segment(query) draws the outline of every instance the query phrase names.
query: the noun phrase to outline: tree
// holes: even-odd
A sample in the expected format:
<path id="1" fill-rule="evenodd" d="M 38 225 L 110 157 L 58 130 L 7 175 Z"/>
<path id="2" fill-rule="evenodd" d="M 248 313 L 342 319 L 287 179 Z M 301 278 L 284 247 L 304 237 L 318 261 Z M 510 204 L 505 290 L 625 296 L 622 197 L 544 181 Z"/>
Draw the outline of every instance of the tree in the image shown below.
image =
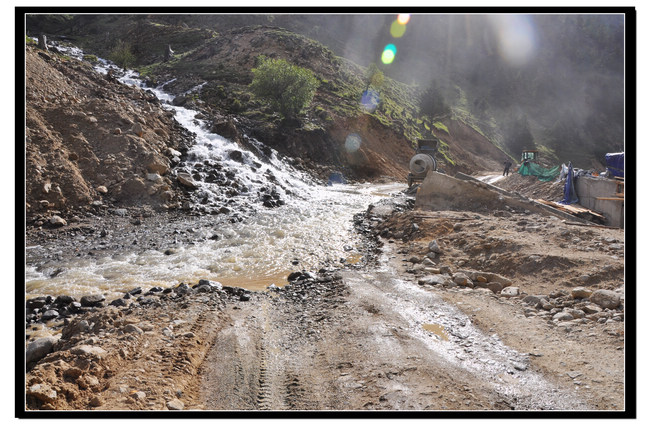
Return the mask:
<path id="1" fill-rule="evenodd" d="M 109 59 L 120 67 L 125 69 L 134 64 L 135 60 L 135 56 L 132 51 L 129 43 L 119 40 L 109 55 Z"/>
<path id="2" fill-rule="evenodd" d="M 419 108 L 421 115 L 426 115 L 431 117 L 435 117 L 449 114 L 451 110 L 444 97 L 441 88 L 434 80 L 426 91 L 421 95 Z"/>
<path id="3" fill-rule="evenodd" d="M 281 59 L 270 59 L 261 56 L 258 67 L 252 69 L 253 77 L 250 87 L 255 96 L 269 103 L 286 118 L 291 118 L 296 116 L 306 107 L 310 104 L 319 85 L 318 80 L 310 70 L 291 64 Z"/>

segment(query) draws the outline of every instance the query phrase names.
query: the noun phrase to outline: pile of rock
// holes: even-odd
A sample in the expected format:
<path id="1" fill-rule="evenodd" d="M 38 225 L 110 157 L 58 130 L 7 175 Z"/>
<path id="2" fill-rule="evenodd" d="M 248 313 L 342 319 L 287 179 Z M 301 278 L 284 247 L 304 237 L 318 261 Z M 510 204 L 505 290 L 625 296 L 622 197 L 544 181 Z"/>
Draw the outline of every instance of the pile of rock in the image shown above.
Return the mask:
<path id="1" fill-rule="evenodd" d="M 184 282 L 173 288 L 153 287 L 145 291 L 140 287 L 135 288 L 116 299 L 105 305 L 106 299 L 102 294 L 85 295 L 79 300 L 67 295 L 61 295 L 55 298 L 51 296 L 43 296 L 26 300 L 26 313 L 27 328 L 32 324 L 43 323 L 56 319 L 62 319 L 62 333 L 64 338 L 72 332 L 77 332 L 91 329 L 87 321 L 93 312 L 109 307 L 114 307 L 119 310 L 131 310 L 142 307 L 161 307 L 166 303 L 193 300 L 200 301 L 221 307 L 228 301 L 249 301 L 254 293 L 245 289 L 225 286 L 220 283 L 208 280 L 200 280 L 198 284 L 190 286 Z M 57 337 L 46 337 L 48 341 L 35 340 L 27 345 L 27 364 L 31 365 L 56 349 Z"/>
<path id="2" fill-rule="evenodd" d="M 556 291 L 548 295 L 528 295 L 521 300 L 525 305 L 524 313 L 528 316 L 538 316 L 559 324 L 562 322 L 585 323 L 589 322 L 606 323 L 610 321 L 624 321 L 624 297 L 621 292 L 602 289 L 592 291 L 583 287 L 576 287 L 570 293 L 562 290 Z"/>
<path id="3" fill-rule="evenodd" d="M 467 288 L 498 295 L 504 298 L 511 298 L 521 300 L 524 306 L 524 312 L 527 317 L 538 316 L 557 323 L 570 321 L 576 323 L 620 321 L 624 320 L 624 298 L 622 292 L 601 289 L 593 291 L 584 287 L 576 287 L 570 293 L 560 290 L 548 295 L 527 295 L 509 279 L 498 274 L 488 272 L 468 270 L 453 271 L 449 266 L 437 266 L 433 260 L 443 252 L 437 240 L 432 240 L 428 246 L 428 252 L 423 258 L 419 256 L 410 256 L 405 260 L 414 266 L 408 271 L 415 274 L 427 274 L 417 279 L 418 284 L 424 286 L 434 286 L 444 288 Z"/>

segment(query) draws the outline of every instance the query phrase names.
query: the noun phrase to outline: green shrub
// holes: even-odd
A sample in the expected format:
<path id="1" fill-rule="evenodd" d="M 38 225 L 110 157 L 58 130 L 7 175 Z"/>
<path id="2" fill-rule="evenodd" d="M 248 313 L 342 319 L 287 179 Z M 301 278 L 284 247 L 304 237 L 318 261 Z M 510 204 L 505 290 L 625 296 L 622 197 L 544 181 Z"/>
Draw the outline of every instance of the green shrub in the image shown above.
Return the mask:
<path id="1" fill-rule="evenodd" d="M 83 58 L 84 60 L 89 62 L 92 63 L 97 63 L 98 61 L 98 60 L 97 56 L 91 54 L 87 54 L 83 56 Z"/>
<path id="2" fill-rule="evenodd" d="M 110 53 L 108 57 L 112 61 L 117 65 L 122 68 L 127 68 L 134 64 L 136 58 L 132 51 L 129 43 L 120 40 L 113 49 Z"/>
<path id="3" fill-rule="evenodd" d="M 270 59 L 260 56 L 258 67 L 252 69 L 253 77 L 250 88 L 255 96 L 267 102 L 286 118 L 295 117 L 306 107 L 310 104 L 318 87 L 318 80 L 310 70 L 299 67 L 281 59 Z"/>

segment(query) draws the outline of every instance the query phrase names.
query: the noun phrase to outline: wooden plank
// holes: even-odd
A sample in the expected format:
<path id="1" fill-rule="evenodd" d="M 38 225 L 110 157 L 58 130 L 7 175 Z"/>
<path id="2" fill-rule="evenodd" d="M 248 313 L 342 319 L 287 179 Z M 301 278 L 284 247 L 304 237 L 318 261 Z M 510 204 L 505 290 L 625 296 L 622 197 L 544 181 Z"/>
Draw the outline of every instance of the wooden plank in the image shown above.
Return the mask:
<path id="1" fill-rule="evenodd" d="M 608 226 L 593 224 L 589 224 L 569 222 L 565 221 L 564 223 L 568 225 L 572 225 L 586 227 L 592 227 L 608 229 L 623 229 L 618 227 L 612 226 Z"/>
<path id="2" fill-rule="evenodd" d="M 585 216 L 590 216 L 604 222 L 606 217 L 600 214 L 583 207 L 574 205 L 566 205 L 555 202 L 548 201 L 543 199 L 537 199 L 536 201 L 553 207 L 561 210 L 570 214 L 578 217 Z"/>
<path id="3" fill-rule="evenodd" d="M 615 196 L 618 197 L 624 197 L 624 193 L 615 193 Z"/>

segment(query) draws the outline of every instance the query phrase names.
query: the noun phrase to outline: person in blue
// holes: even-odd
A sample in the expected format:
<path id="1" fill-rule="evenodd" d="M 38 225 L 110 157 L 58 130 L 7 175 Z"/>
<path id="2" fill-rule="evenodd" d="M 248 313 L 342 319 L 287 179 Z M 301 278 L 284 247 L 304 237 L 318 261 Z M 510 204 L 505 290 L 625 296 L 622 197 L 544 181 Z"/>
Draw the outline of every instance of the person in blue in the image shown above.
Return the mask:
<path id="1" fill-rule="evenodd" d="M 512 166 L 512 161 L 508 160 L 507 159 L 504 163 L 504 169 L 503 176 L 508 176 L 509 174 L 510 167 Z"/>

